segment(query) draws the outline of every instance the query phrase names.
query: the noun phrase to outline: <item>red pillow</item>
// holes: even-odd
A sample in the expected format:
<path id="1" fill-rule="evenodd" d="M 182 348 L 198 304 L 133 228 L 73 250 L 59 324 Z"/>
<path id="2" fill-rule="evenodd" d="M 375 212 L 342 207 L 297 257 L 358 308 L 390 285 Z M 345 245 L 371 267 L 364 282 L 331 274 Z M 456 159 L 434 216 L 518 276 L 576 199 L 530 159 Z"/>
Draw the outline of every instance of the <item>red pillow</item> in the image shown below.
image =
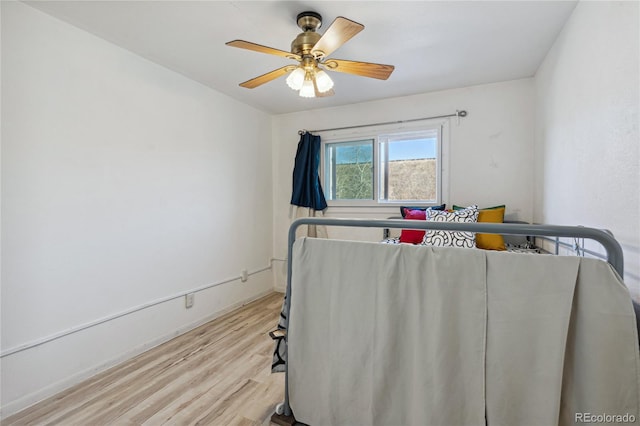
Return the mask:
<path id="1" fill-rule="evenodd" d="M 423 240 L 425 234 L 425 230 L 418 230 L 404 229 L 401 231 L 400 242 L 403 243 L 420 244 Z M 404 219 L 413 220 L 426 220 L 426 210 L 413 210 L 405 209 Z"/>

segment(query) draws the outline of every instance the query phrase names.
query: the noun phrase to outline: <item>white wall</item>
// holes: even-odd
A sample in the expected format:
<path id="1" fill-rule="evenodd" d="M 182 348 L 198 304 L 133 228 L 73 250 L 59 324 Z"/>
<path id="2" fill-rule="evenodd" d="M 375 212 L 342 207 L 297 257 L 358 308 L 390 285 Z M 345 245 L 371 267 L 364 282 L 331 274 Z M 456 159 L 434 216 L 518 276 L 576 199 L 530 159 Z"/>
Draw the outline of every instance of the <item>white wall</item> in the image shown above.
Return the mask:
<path id="1" fill-rule="evenodd" d="M 596 2 L 584 1 L 579 3 L 535 76 L 536 100 L 536 164 L 534 216 L 536 221 L 558 224 L 575 224 L 610 229 L 622 244 L 625 254 L 625 281 L 637 297 L 640 292 L 640 138 L 638 129 L 640 96 L 639 43 L 639 2 Z"/>
<path id="2" fill-rule="evenodd" d="M 533 165 L 534 94 L 532 78 L 513 81 L 456 89 L 340 107 L 287 114 L 274 117 L 273 173 L 274 177 L 274 258 L 286 259 L 287 231 L 291 222 L 289 204 L 291 195 L 293 163 L 299 138 L 297 131 L 301 129 L 322 129 L 372 123 L 405 120 L 453 113 L 457 110 L 465 110 L 469 113 L 458 125 L 456 119 L 451 119 L 449 156 L 444 160 L 449 168 L 449 188 L 443 199 L 448 204 L 466 205 L 476 203 L 481 207 L 506 203 L 508 218 L 531 221 L 533 213 L 532 199 Z M 380 208 L 350 209 L 331 207 L 326 210 L 326 216 L 383 218 L 399 215 L 398 208 Z M 353 239 L 380 240 L 382 231 L 356 230 L 330 230 L 330 236 Z M 277 289 L 286 286 L 284 262 L 279 262 L 274 268 L 274 281 Z"/>
<path id="3" fill-rule="evenodd" d="M 273 289 L 272 274 L 268 269 L 272 251 L 271 117 L 18 2 L 2 2 L 2 386 L 2 413 L 3 417 L 198 323 Z M 182 294 L 198 290 L 193 309 L 185 309 Z M 254 272 L 245 284 L 237 279 L 243 269 Z M 90 327 L 51 341 L 47 338 Z M 207 285 L 230 281 L 204 291 Z"/>

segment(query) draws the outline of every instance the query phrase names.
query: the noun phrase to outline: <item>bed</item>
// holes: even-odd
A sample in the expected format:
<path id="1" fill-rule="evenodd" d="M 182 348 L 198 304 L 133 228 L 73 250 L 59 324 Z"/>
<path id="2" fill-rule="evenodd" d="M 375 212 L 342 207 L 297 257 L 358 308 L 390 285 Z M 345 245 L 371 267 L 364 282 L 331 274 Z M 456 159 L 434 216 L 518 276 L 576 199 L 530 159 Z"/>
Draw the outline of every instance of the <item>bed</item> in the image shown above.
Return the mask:
<path id="1" fill-rule="evenodd" d="M 302 423 L 315 424 L 573 424 L 595 414 L 607 422 L 638 420 L 640 375 L 636 319 L 631 298 L 621 279 L 624 264 L 621 247 L 609 233 L 593 228 L 506 223 L 440 223 L 411 221 L 307 218 L 295 220 L 289 231 L 288 278 L 284 307 L 283 338 L 286 361 L 282 365 L 286 375 L 284 402 L 271 421 L 281 424 Z M 310 224 L 332 226 L 431 229 L 447 231 L 532 236 L 587 238 L 599 242 L 606 252 L 607 262 L 593 259 L 449 248 L 438 248 L 302 238 L 294 240 L 297 227 Z"/>

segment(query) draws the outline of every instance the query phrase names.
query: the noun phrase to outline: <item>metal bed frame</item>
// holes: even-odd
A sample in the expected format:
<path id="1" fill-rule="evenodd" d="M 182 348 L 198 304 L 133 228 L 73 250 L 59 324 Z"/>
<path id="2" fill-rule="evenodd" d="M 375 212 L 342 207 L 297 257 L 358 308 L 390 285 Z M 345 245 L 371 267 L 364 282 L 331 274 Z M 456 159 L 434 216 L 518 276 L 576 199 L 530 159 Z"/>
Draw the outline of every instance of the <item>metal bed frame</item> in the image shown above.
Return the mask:
<path id="1" fill-rule="evenodd" d="M 538 237 L 543 242 L 547 242 L 551 243 L 553 247 L 552 251 L 548 250 L 544 247 L 540 247 L 545 253 L 559 255 L 561 254 L 561 249 L 564 249 L 568 253 L 573 253 L 578 256 L 585 257 L 589 256 L 590 257 L 606 260 L 606 256 L 599 252 L 585 248 L 584 239 L 580 240 L 582 238 L 574 238 L 573 243 L 563 241 L 558 237 L 551 238 L 549 237 L 542 237 Z M 605 230 L 603 231 L 611 233 L 609 232 L 611 231 Z"/>
<path id="2" fill-rule="evenodd" d="M 329 226 L 391 228 L 431 230 L 458 231 L 480 233 L 519 235 L 538 237 L 563 237 L 584 238 L 594 240 L 600 243 L 606 251 L 606 260 L 622 278 L 624 274 L 624 258 L 621 246 L 609 231 L 579 226 L 537 225 L 514 223 L 463 223 L 431 222 L 415 220 L 405 220 L 387 219 L 377 220 L 310 217 L 296 219 L 290 226 L 288 236 L 286 300 L 284 326 L 288 330 L 291 295 L 292 254 L 297 229 L 303 225 L 322 225 Z M 275 413 L 271 420 L 278 424 L 295 424 L 289 401 L 288 374 L 288 362 L 285 362 L 285 391 L 282 415 Z M 288 339 L 285 333 L 284 340 Z"/>

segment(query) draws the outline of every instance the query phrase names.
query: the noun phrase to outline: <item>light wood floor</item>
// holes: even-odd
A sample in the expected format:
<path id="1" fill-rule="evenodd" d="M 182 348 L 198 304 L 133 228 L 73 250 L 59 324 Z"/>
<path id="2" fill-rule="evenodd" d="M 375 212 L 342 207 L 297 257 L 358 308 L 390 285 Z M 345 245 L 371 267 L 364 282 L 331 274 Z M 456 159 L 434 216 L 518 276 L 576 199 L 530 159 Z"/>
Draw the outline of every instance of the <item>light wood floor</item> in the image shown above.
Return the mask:
<path id="1" fill-rule="evenodd" d="M 273 342 L 267 333 L 276 326 L 283 298 L 282 293 L 273 293 L 191 331 L 2 421 L 2 425 L 76 425 L 80 426 L 113 425 L 267 425 L 277 403 L 283 401 L 284 377 L 282 373 L 270 374 Z"/>

